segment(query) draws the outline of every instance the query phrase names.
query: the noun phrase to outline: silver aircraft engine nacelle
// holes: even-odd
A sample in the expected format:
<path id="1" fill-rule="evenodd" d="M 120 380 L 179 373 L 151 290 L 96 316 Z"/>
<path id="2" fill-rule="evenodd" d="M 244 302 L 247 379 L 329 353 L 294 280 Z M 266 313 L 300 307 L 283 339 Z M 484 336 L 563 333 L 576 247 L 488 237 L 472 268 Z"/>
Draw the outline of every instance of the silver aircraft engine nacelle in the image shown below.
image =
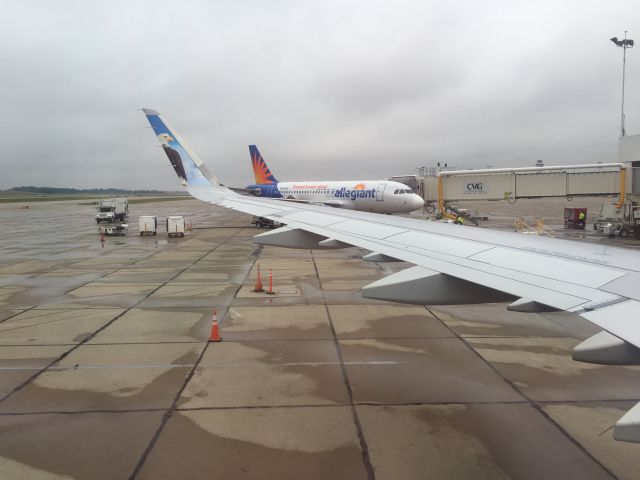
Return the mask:
<path id="1" fill-rule="evenodd" d="M 575 347 L 572 352 L 572 358 L 576 361 L 606 365 L 640 365 L 640 350 L 632 345 L 617 337 L 605 331 L 602 331 L 584 341 Z"/>
<path id="2" fill-rule="evenodd" d="M 322 244 L 323 240 L 329 240 L 324 236 L 302 230 L 286 227 L 282 227 L 271 231 L 257 235 L 253 237 L 253 242 L 257 244 L 264 245 L 288 248 L 307 249 L 330 249 L 345 248 L 342 246 L 337 246 L 334 244 Z"/>
<path id="3" fill-rule="evenodd" d="M 501 302 L 509 300 L 513 301 L 514 297 L 499 291 L 454 277 L 427 269 L 423 267 L 417 266 L 393 274 L 366 286 L 361 291 L 362 297 L 373 299 L 423 305 L 448 305 Z"/>

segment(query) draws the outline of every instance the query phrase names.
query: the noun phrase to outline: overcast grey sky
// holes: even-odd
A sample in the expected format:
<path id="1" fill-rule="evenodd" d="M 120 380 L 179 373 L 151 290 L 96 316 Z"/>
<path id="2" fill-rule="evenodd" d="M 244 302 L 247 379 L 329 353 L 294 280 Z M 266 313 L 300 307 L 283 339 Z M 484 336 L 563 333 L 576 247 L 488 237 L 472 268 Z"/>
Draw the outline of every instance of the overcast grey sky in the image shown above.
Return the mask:
<path id="1" fill-rule="evenodd" d="M 178 189 L 177 179 L 138 107 L 158 109 L 225 184 L 246 185 L 252 181 L 247 144 L 256 143 L 279 180 L 379 178 L 414 172 L 418 166 L 447 162 L 460 168 L 533 165 L 537 158 L 549 164 L 615 161 L 619 128 L 622 50 L 608 40 L 629 30 L 631 38 L 640 41 L 640 1 L 369 1 L 107 1 L 3 1 L 0 21 L 0 189 L 21 185 Z M 640 133 L 640 49 L 627 51 L 627 134 Z"/>

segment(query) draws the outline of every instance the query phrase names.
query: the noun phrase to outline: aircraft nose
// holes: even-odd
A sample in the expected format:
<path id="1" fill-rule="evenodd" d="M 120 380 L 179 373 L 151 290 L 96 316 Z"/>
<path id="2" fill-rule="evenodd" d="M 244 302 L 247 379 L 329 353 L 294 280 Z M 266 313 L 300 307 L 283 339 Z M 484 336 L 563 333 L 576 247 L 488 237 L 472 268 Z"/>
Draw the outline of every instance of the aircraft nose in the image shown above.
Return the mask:
<path id="1" fill-rule="evenodd" d="M 413 196 L 412 203 L 415 210 L 422 208 L 424 205 L 424 201 L 419 195 L 415 194 Z"/>

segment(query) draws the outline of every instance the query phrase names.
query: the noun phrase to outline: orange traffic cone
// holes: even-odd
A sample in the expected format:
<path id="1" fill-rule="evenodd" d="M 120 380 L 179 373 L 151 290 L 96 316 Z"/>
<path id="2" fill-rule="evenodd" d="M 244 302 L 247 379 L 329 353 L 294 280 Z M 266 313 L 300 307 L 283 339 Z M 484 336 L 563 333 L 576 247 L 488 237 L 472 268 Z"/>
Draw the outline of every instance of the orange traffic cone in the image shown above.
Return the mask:
<path id="1" fill-rule="evenodd" d="M 217 314 L 216 310 L 213 310 L 212 320 L 212 324 L 211 333 L 209 339 L 210 342 L 220 342 L 222 339 L 220 335 L 219 328 L 217 320 Z"/>
<path id="2" fill-rule="evenodd" d="M 260 265 L 258 263 L 257 265 L 257 279 L 255 287 L 253 291 L 258 293 L 264 291 L 262 284 L 260 269 Z"/>
<path id="3" fill-rule="evenodd" d="M 270 269 L 269 272 L 269 287 L 266 293 L 269 295 L 275 295 L 275 293 L 277 292 L 273 291 L 273 278 L 272 269 Z"/>

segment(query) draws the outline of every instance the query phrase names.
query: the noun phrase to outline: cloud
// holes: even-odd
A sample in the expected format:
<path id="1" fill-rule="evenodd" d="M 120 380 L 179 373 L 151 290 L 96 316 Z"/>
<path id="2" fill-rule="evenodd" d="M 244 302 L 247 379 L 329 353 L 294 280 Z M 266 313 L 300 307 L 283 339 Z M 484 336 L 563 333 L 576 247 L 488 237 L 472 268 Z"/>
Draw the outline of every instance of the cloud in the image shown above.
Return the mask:
<path id="1" fill-rule="evenodd" d="M 621 52 L 607 39 L 621 35 L 629 18 L 640 17 L 638 2 L 619 2 L 602 9 L 600 2 L 436 2 L 328 1 L 221 2 L 118 1 L 101 3 L 63 0 L 59 2 L 9 1 L 0 20 L 0 62 L 5 65 L 0 80 L 0 166 L 0 189 L 25 184 L 79 187 L 179 188 L 179 184 L 138 107 L 158 108 L 216 174 L 227 184 L 244 185 L 252 180 L 247 144 L 256 143 L 279 179 L 378 178 L 413 172 L 415 167 L 443 162 L 460 167 L 531 165 L 539 158 L 550 164 L 615 160 L 619 121 Z M 640 60 L 631 49 L 627 66 L 627 133 L 639 132 Z"/>

